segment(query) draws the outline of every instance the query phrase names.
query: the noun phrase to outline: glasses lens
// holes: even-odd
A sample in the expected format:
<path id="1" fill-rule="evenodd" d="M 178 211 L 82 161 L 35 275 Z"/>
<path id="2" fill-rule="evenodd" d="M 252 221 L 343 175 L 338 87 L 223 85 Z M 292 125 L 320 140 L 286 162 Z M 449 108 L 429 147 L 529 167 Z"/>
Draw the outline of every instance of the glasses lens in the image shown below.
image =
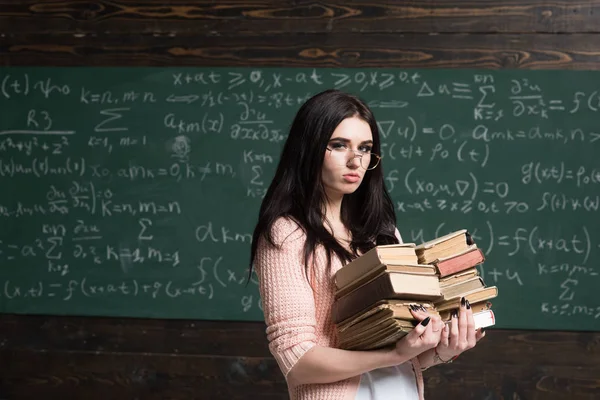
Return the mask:
<path id="1" fill-rule="evenodd" d="M 350 162 L 350 157 L 354 156 L 353 160 L 358 157 L 361 167 L 366 170 L 370 170 L 376 168 L 379 163 L 380 159 L 378 155 L 374 153 L 366 154 L 359 156 L 355 153 L 348 149 L 338 149 L 334 148 L 328 150 L 331 150 L 331 155 L 336 161 L 340 165 L 346 165 Z"/>
<path id="2" fill-rule="evenodd" d="M 370 170 L 376 168 L 379 163 L 379 157 L 376 153 L 372 153 L 369 155 L 364 155 L 361 161 L 361 164 L 365 169 Z"/>

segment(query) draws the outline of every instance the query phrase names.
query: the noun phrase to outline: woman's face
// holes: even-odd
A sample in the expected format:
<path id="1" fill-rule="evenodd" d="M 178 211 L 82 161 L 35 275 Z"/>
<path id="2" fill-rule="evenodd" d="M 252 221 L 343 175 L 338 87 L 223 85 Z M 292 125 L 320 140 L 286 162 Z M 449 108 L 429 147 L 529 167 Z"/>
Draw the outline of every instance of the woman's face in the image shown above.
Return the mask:
<path id="1" fill-rule="evenodd" d="M 322 181 L 328 198 L 338 198 L 346 194 L 353 193 L 361 183 L 367 170 L 361 164 L 361 153 L 363 158 L 362 163 L 368 166 L 370 152 L 373 145 L 373 137 L 369 124 L 358 117 L 352 117 L 344 120 L 336 127 L 329 141 L 325 154 L 322 171 Z"/>

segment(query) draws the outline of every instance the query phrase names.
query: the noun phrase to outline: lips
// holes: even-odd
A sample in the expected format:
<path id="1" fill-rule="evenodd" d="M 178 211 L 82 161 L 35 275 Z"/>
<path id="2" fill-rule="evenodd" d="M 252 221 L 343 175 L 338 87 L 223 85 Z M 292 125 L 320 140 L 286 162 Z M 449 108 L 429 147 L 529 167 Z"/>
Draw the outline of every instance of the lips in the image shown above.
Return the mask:
<path id="1" fill-rule="evenodd" d="M 360 180 L 360 176 L 359 175 L 354 173 L 349 173 L 351 174 L 347 174 L 343 175 L 344 180 L 350 183 L 355 183 L 359 181 Z"/>

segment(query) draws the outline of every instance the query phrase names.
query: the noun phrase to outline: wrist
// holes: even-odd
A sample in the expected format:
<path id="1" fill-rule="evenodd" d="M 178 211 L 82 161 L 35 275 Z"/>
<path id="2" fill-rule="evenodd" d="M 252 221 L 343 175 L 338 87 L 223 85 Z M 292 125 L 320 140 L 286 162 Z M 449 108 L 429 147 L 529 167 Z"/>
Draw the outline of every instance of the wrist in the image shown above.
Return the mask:
<path id="1" fill-rule="evenodd" d="M 388 366 L 393 366 L 405 363 L 415 356 L 405 351 L 401 348 L 396 347 L 391 349 L 387 354 L 387 358 Z"/>
<path id="2" fill-rule="evenodd" d="M 452 363 L 457 357 L 458 359 L 458 355 L 450 356 L 444 355 L 440 355 L 436 346 L 433 350 L 434 350 L 433 359 L 435 364 L 442 363 Z"/>

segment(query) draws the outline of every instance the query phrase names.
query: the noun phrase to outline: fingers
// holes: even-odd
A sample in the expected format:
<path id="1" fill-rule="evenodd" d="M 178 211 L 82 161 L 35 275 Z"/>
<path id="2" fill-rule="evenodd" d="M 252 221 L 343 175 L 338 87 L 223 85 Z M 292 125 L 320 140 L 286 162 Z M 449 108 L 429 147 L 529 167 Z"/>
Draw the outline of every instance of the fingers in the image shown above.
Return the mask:
<path id="1" fill-rule="evenodd" d="M 474 320 L 473 315 L 470 304 L 468 300 L 466 300 L 467 318 L 467 330 L 466 334 L 467 345 L 467 349 L 474 347 L 476 343 L 476 333 Z"/>
<path id="2" fill-rule="evenodd" d="M 430 317 L 427 317 L 419 323 L 406 335 L 396 343 L 396 351 L 406 356 L 407 354 L 411 358 L 420 354 L 425 351 L 434 347 L 439 343 L 436 337 L 432 332 L 432 325 Z"/>
<path id="3" fill-rule="evenodd" d="M 440 315 L 432 315 L 432 322 L 433 326 L 432 328 L 433 332 L 439 332 L 440 335 L 442 330 L 445 324 L 444 323 L 439 316 Z"/>
<path id="4" fill-rule="evenodd" d="M 450 328 L 451 323 L 447 324 L 444 324 L 441 334 L 439 345 L 444 346 L 442 347 L 447 347 L 449 346 L 449 342 L 450 332 L 451 326 Z"/>
<path id="5" fill-rule="evenodd" d="M 432 317 L 427 317 L 413 328 L 412 331 L 405 336 L 408 341 L 412 347 L 417 347 L 421 348 L 421 352 L 434 347 L 439 343 L 439 332 L 435 333 L 433 332 L 432 321 Z"/>
<path id="6" fill-rule="evenodd" d="M 485 332 L 484 328 L 477 329 L 475 337 L 477 343 L 480 340 L 484 337 L 485 337 Z"/>
<path id="7" fill-rule="evenodd" d="M 412 335 L 416 337 L 419 337 L 425 335 L 428 331 L 431 332 L 431 328 L 432 328 L 430 323 L 431 321 L 431 317 L 427 317 L 421 321 L 420 322 L 420 323 L 416 325 L 408 335 Z"/>
<path id="8" fill-rule="evenodd" d="M 458 319 L 458 326 L 459 330 L 458 341 L 457 345 L 459 346 L 461 350 L 465 349 L 467 345 L 467 331 L 468 319 L 467 315 L 470 310 L 467 310 L 467 301 L 463 296 L 461 299 L 460 309 Z M 472 318 L 472 311 L 471 313 L 471 320 Z"/>
<path id="9" fill-rule="evenodd" d="M 418 321 L 422 321 L 426 318 L 430 316 L 429 315 L 427 311 L 422 305 L 418 304 L 410 304 L 409 307 L 412 314 Z"/>
<path id="10" fill-rule="evenodd" d="M 441 331 L 442 327 L 443 327 L 443 323 L 439 317 L 439 315 L 430 315 L 425 307 L 419 304 L 410 304 L 409 307 L 413 316 L 419 321 L 423 321 L 425 318 L 430 317 L 432 321 L 432 328 L 434 332 Z"/>
<path id="11" fill-rule="evenodd" d="M 453 345 L 453 347 L 457 347 L 459 342 L 459 318 L 458 311 L 453 309 L 452 313 L 452 317 L 450 323 L 449 322 L 450 328 L 450 332 L 449 343 Z"/>
<path id="12" fill-rule="evenodd" d="M 419 323 L 405 336 L 406 340 L 410 343 L 412 347 L 417 347 L 426 346 L 432 339 L 432 326 L 430 317 L 427 317 Z"/>

